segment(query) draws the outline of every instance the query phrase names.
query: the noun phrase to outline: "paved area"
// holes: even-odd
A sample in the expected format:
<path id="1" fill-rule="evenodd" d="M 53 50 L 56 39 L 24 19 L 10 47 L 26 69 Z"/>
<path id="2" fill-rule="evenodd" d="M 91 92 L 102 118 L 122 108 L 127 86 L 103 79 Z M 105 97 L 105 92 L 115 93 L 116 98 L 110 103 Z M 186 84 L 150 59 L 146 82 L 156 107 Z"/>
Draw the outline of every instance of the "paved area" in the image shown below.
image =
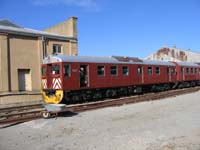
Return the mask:
<path id="1" fill-rule="evenodd" d="M 169 98 L 162 100 L 146 102 L 136 104 L 126 105 L 118 107 L 113 107 L 90 111 L 78 114 L 72 114 L 62 117 L 50 119 L 41 119 L 21 124 L 6 128 L 0 129 L 0 150 L 20 150 L 24 149 L 29 150 L 200 150 L 200 92 L 195 92 L 195 93 Z"/>

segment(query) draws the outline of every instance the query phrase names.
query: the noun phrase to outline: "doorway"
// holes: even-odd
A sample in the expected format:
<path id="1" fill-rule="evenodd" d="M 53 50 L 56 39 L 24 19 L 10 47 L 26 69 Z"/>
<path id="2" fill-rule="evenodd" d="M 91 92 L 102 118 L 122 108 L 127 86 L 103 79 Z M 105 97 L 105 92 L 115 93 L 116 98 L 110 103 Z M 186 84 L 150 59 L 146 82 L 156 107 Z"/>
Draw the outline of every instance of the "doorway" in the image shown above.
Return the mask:
<path id="1" fill-rule="evenodd" d="M 31 91 L 32 90 L 31 87 L 32 87 L 31 82 L 31 78 L 30 69 L 18 69 L 18 79 L 19 91 Z"/>
<path id="2" fill-rule="evenodd" d="M 89 84 L 88 79 L 88 73 L 89 75 L 88 71 L 89 73 L 88 65 L 80 65 L 79 71 L 80 75 L 79 73 L 80 81 L 80 85 L 81 89 L 83 87 L 88 87 Z"/>

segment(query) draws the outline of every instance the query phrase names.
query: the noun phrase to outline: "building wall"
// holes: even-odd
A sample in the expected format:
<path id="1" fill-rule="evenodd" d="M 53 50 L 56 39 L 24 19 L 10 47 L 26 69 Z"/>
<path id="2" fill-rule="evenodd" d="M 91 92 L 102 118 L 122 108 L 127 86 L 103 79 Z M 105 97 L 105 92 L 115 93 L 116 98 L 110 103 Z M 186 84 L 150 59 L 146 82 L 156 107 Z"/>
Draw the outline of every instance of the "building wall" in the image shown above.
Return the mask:
<path id="1" fill-rule="evenodd" d="M 9 90 L 8 77 L 8 61 L 7 57 L 8 59 L 7 52 L 7 35 L 5 34 L 0 34 L 0 91 L 3 92 L 7 91 Z"/>
<path id="2" fill-rule="evenodd" d="M 41 36 L 29 35 L 18 34 L 8 33 L 0 33 L 0 104 L 20 103 L 25 102 L 40 101 L 42 100 L 41 93 L 41 64 L 44 57 L 45 51 L 47 56 L 53 53 L 53 45 L 58 44 L 62 46 L 62 53 L 70 55 L 78 55 L 77 43 L 76 36 L 77 38 L 76 22 L 76 18 L 73 17 L 68 20 L 49 29 L 49 32 L 53 32 L 57 34 L 72 37 L 68 40 L 65 38 L 60 40 Z M 22 83 L 21 73 L 27 73 L 29 78 L 28 79 L 28 85 L 30 85 L 30 88 L 24 90 L 20 90 Z"/>
<path id="3" fill-rule="evenodd" d="M 45 31 L 51 33 L 53 33 L 66 36 L 71 37 L 77 38 L 77 19 L 76 17 L 72 17 L 67 20 L 63 22 L 53 26 L 44 30 Z"/>
<path id="4" fill-rule="evenodd" d="M 40 73 L 40 67 L 39 67 L 41 63 L 40 50 L 38 46 L 38 38 L 27 37 L 23 36 L 10 35 L 9 37 L 10 49 L 10 57 L 11 75 L 11 91 L 19 91 L 18 76 L 18 69 L 30 69 L 31 80 L 30 82 L 32 91 L 39 91 L 40 89 L 41 82 L 40 81 L 41 78 Z"/>
<path id="5" fill-rule="evenodd" d="M 58 44 L 61 45 L 62 49 L 61 53 L 71 55 L 77 55 L 78 51 L 77 53 L 77 43 L 75 43 L 71 42 L 54 40 L 50 39 L 52 40 L 47 40 L 46 44 L 47 54 L 48 55 L 52 54 L 53 52 L 53 46 L 54 44 Z"/>

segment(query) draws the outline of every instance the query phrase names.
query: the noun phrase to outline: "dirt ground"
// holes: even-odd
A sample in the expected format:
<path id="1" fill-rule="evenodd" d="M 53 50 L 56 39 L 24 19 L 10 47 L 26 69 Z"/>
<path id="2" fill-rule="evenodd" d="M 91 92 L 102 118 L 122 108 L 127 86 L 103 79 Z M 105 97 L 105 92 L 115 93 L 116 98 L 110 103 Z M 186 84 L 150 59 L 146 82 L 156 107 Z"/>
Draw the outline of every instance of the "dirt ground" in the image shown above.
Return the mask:
<path id="1" fill-rule="evenodd" d="M 72 113 L 62 117 L 50 119 L 41 119 L 28 122 L 10 127 L 0 129 L 0 150 L 200 150 L 200 92 L 195 92 L 195 93 L 169 98 L 162 100 L 153 101 L 121 106 L 119 107 L 113 107 L 90 111 L 77 114 L 72 114 Z"/>

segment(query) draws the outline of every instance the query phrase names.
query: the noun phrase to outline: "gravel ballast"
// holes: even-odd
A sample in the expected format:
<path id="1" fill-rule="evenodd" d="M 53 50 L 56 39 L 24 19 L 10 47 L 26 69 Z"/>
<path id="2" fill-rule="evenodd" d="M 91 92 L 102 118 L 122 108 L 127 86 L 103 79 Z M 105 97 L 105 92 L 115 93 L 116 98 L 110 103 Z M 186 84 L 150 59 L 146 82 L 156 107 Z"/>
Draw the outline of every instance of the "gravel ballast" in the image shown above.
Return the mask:
<path id="1" fill-rule="evenodd" d="M 200 150 L 200 91 L 197 92 L 161 100 L 145 102 L 117 107 L 112 107 L 89 111 L 77 114 L 70 114 L 63 117 L 48 119 L 40 119 L 5 128 L 0 129 L 0 150 L 81 150 Z"/>

